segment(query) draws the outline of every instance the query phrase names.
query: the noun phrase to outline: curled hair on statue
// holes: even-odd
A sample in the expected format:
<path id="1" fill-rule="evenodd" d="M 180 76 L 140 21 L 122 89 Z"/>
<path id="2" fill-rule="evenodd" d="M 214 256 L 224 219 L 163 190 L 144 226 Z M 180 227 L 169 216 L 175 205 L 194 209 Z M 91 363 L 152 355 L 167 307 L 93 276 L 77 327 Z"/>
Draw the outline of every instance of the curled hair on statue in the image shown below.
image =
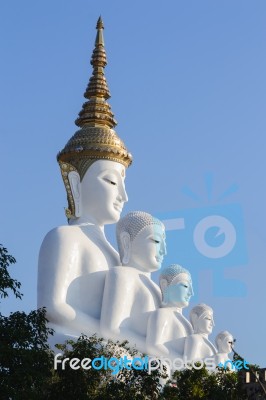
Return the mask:
<path id="1" fill-rule="evenodd" d="M 121 261 L 123 261 L 124 254 L 123 239 L 123 233 L 128 233 L 130 240 L 132 243 L 139 233 L 146 227 L 151 225 L 160 226 L 163 230 L 165 229 L 163 224 L 160 220 L 145 212 L 141 211 L 132 211 L 125 216 L 119 220 L 116 226 L 116 235 L 118 247 L 119 252 Z"/>
<path id="2" fill-rule="evenodd" d="M 171 285 L 174 282 L 172 281 L 176 281 L 177 276 L 181 274 L 185 274 L 188 275 L 188 278 L 190 282 L 192 282 L 191 275 L 189 271 L 180 265 L 178 264 L 171 264 L 171 265 L 165 268 L 160 275 L 159 282 L 160 280 L 160 288 L 161 286 L 161 282 L 164 280 L 168 281 L 167 282 L 167 286 Z"/>

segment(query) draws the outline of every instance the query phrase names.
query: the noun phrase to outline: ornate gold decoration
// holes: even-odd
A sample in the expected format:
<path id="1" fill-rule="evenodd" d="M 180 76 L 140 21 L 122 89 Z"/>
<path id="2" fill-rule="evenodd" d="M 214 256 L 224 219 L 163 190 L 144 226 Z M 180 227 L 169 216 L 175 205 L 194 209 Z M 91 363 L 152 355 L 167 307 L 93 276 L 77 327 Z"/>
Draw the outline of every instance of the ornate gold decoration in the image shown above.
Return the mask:
<path id="1" fill-rule="evenodd" d="M 127 168 L 132 162 L 132 156 L 126 148 L 123 142 L 118 136 L 113 128 L 118 124 L 115 119 L 110 106 L 106 100 L 111 97 L 104 74 L 104 69 L 107 64 L 106 55 L 104 45 L 103 31 L 104 27 L 100 16 L 96 25 L 97 33 L 95 43 L 95 47 L 92 54 L 91 63 L 93 67 L 93 71 L 86 90 L 83 96 L 88 100 L 83 105 L 78 117 L 75 122 L 77 126 L 81 128 L 75 133 L 67 143 L 64 148 L 57 156 L 67 193 L 69 207 L 67 211 L 67 217 L 71 218 L 75 217 L 75 207 L 69 182 L 66 173 L 67 171 L 65 166 L 71 167 L 80 174 L 81 181 L 89 167 L 95 160 L 104 159 L 122 163 Z"/>
<path id="2" fill-rule="evenodd" d="M 71 189 L 70 184 L 68 177 L 69 172 L 74 171 L 78 172 L 77 171 L 71 164 L 62 162 L 59 162 L 61 171 L 61 173 L 63 180 L 67 193 L 68 204 L 68 208 L 65 208 L 65 212 L 66 216 L 68 219 L 73 218 L 73 215 L 71 210 L 75 210 L 75 205 Z"/>

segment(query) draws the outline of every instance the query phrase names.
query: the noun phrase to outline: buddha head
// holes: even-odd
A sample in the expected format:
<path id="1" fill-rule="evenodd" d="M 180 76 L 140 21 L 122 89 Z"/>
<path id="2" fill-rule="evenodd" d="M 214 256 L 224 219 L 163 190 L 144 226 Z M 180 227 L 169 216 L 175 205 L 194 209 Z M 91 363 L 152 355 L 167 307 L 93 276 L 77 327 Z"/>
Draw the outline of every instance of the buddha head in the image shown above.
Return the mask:
<path id="1" fill-rule="evenodd" d="M 177 264 L 172 264 L 163 270 L 160 275 L 159 282 L 162 294 L 162 305 L 166 307 L 172 307 L 183 308 L 188 306 L 191 296 L 194 294 L 192 286 L 192 281 L 191 276 L 188 270 Z"/>
<path id="2" fill-rule="evenodd" d="M 116 233 L 119 252 L 122 265 L 127 266 L 127 265 L 143 272 L 149 273 L 160 269 L 163 259 L 166 253 L 165 230 L 163 223 L 146 212 L 138 211 L 128 213 L 125 217 L 120 219 L 117 225 Z"/>
<path id="3" fill-rule="evenodd" d="M 205 334 L 209 335 L 212 331 L 214 326 L 213 313 L 213 312 L 212 308 L 205 304 L 201 303 L 191 309 L 190 314 L 190 321 L 193 327 L 194 333 Z"/>
<path id="4" fill-rule="evenodd" d="M 114 223 L 118 221 L 125 202 L 128 200 L 124 184 L 125 176 L 125 167 L 120 163 L 107 160 L 95 160 L 86 171 L 82 181 L 78 172 L 74 171 L 70 171 L 67 178 L 69 182 L 69 191 L 71 191 L 71 196 L 74 203 L 75 219 L 81 217 L 85 221 L 89 221 L 101 226 L 107 224 Z M 70 219 L 74 218 L 72 213 Z"/>
<path id="5" fill-rule="evenodd" d="M 97 35 L 91 61 L 93 72 L 83 97 L 89 100 L 84 103 L 75 124 L 80 128 L 70 139 L 57 157 L 59 163 L 64 184 L 67 192 L 68 206 L 66 213 L 68 220 L 74 220 L 81 217 L 88 221 L 101 225 L 117 222 L 127 197 L 124 186 L 125 170 L 132 162 L 132 157 L 121 140 L 113 129 L 117 123 L 109 105 L 106 100 L 111 97 L 104 74 L 104 69 L 107 64 L 103 36 L 103 23 L 100 17 L 96 25 Z"/>
<path id="6" fill-rule="evenodd" d="M 221 331 L 216 337 L 215 341 L 218 351 L 218 353 L 227 354 L 228 354 L 231 352 L 235 341 L 232 334 L 230 332 L 226 331 Z"/>

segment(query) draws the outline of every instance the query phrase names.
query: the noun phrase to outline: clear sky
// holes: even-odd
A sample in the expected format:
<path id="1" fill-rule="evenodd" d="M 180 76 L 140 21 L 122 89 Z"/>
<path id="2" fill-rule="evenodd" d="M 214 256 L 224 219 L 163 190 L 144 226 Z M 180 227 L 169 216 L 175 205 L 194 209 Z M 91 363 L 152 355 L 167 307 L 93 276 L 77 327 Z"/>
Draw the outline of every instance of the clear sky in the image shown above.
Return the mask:
<path id="1" fill-rule="evenodd" d="M 1 140 L 0 144 L 1 188 L 0 240 L 18 260 L 10 272 L 22 283 L 23 301 L 8 300 L 1 303 L 5 314 L 18 309 L 28 311 L 36 307 L 36 288 L 38 253 L 45 234 L 54 227 L 66 223 L 64 212 L 66 198 L 55 156 L 76 130 L 74 121 L 83 103 L 83 94 L 91 72 L 90 59 L 95 37 L 96 21 L 101 13 L 105 26 L 105 41 L 108 60 L 106 75 L 112 96 L 110 103 L 118 121 L 117 131 L 135 157 L 128 171 L 126 183 L 129 199 L 124 211 L 143 210 L 166 219 L 182 219 L 185 229 L 168 232 L 168 254 L 164 266 L 171 262 L 181 263 L 192 272 L 196 295 L 190 303 L 205 302 L 213 307 L 216 326 L 212 338 L 220 331 L 227 329 L 237 338 L 236 349 L 249 361 L 266 367 L 265 334 L 266 328 L 265 313 L 266 191 L 265 186 L 266 72 L 266 4 L 265 0 L 218 0 L 114 1 L 64 0 L 28 1 L 12 0 L 0 4 L 1 56 L 0 72 Z M 227 240 L 235 242 L 231 251 L 214 257 L 198 251 L 207 242 L 207 249 L 220 249 Z M 203 236 L 205 242 L 198 244 L 200 223 L 205 217 L 210 225 Z M 227 221 L 220 235 L 214 229 Z M 215 214 L 223 219 L 211 220 Z M 112 228 L 107 230 L 112 241 Z M 230 188 L 228 195 L 221 196 Z"/>

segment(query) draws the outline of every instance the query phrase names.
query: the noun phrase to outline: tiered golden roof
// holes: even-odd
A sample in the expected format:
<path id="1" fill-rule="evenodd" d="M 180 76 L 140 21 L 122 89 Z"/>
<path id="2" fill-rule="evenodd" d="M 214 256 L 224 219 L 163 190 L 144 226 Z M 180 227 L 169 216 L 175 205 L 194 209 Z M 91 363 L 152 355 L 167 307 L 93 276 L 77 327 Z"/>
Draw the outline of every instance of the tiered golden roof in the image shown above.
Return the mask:
<path id="1" fill-rule="evenodd" d="M 103 30 L 104 28 L 102 19 L 100 17 L 97 23 L 97 34 L 95 42 L 95 46 L 91 60 L 91 64 L 93 67 L 93 72 L 86 90 L 83 96 L 90 101 L 85 102 L 77 120 L 75 122 L 77 126 L 82 127 L 86 124 L 90 126 L 107 126 L 110 128 L 116 127 L 117 123 L 114 118 L 114 114 L 112 113 L 110 105 L 106 101 L 110 96 L 109 89 L 104 74 L 104 69 L 107 64 L 105 48 L 104 47 Z"/>
<path id="2" fill-rule="evenodd" d="M 74 204 L 68 178 L 69 171 L 74 170 L 79 173 L 81 180 L 92 162 L 99 159 L 104 159 L 118 162 L 127 167 L 132 163 L 132 155 L 129 153 L 124 144 L 113 129 L 117 124 L 110 106 L 106 101 L 110 96 L 109 89 L 104 74 L 104 69 L 107 64 L 106 55 L 104 45 L 103 31 L 104 27 L 100 16 L 96 25 L 97 32 L 94 49 L 91 60 L 91 64 L 93 67 L 93 72 L 84 95 L 87 100 L 84 104 L 75 123 L 80 129 L 75 133 L 67 143 L 62 151 L 58 154 L 57 159 L 60 165 L 63 179 L 67 190 L 69 207 L 67 216 L 75 215 Z"/>

